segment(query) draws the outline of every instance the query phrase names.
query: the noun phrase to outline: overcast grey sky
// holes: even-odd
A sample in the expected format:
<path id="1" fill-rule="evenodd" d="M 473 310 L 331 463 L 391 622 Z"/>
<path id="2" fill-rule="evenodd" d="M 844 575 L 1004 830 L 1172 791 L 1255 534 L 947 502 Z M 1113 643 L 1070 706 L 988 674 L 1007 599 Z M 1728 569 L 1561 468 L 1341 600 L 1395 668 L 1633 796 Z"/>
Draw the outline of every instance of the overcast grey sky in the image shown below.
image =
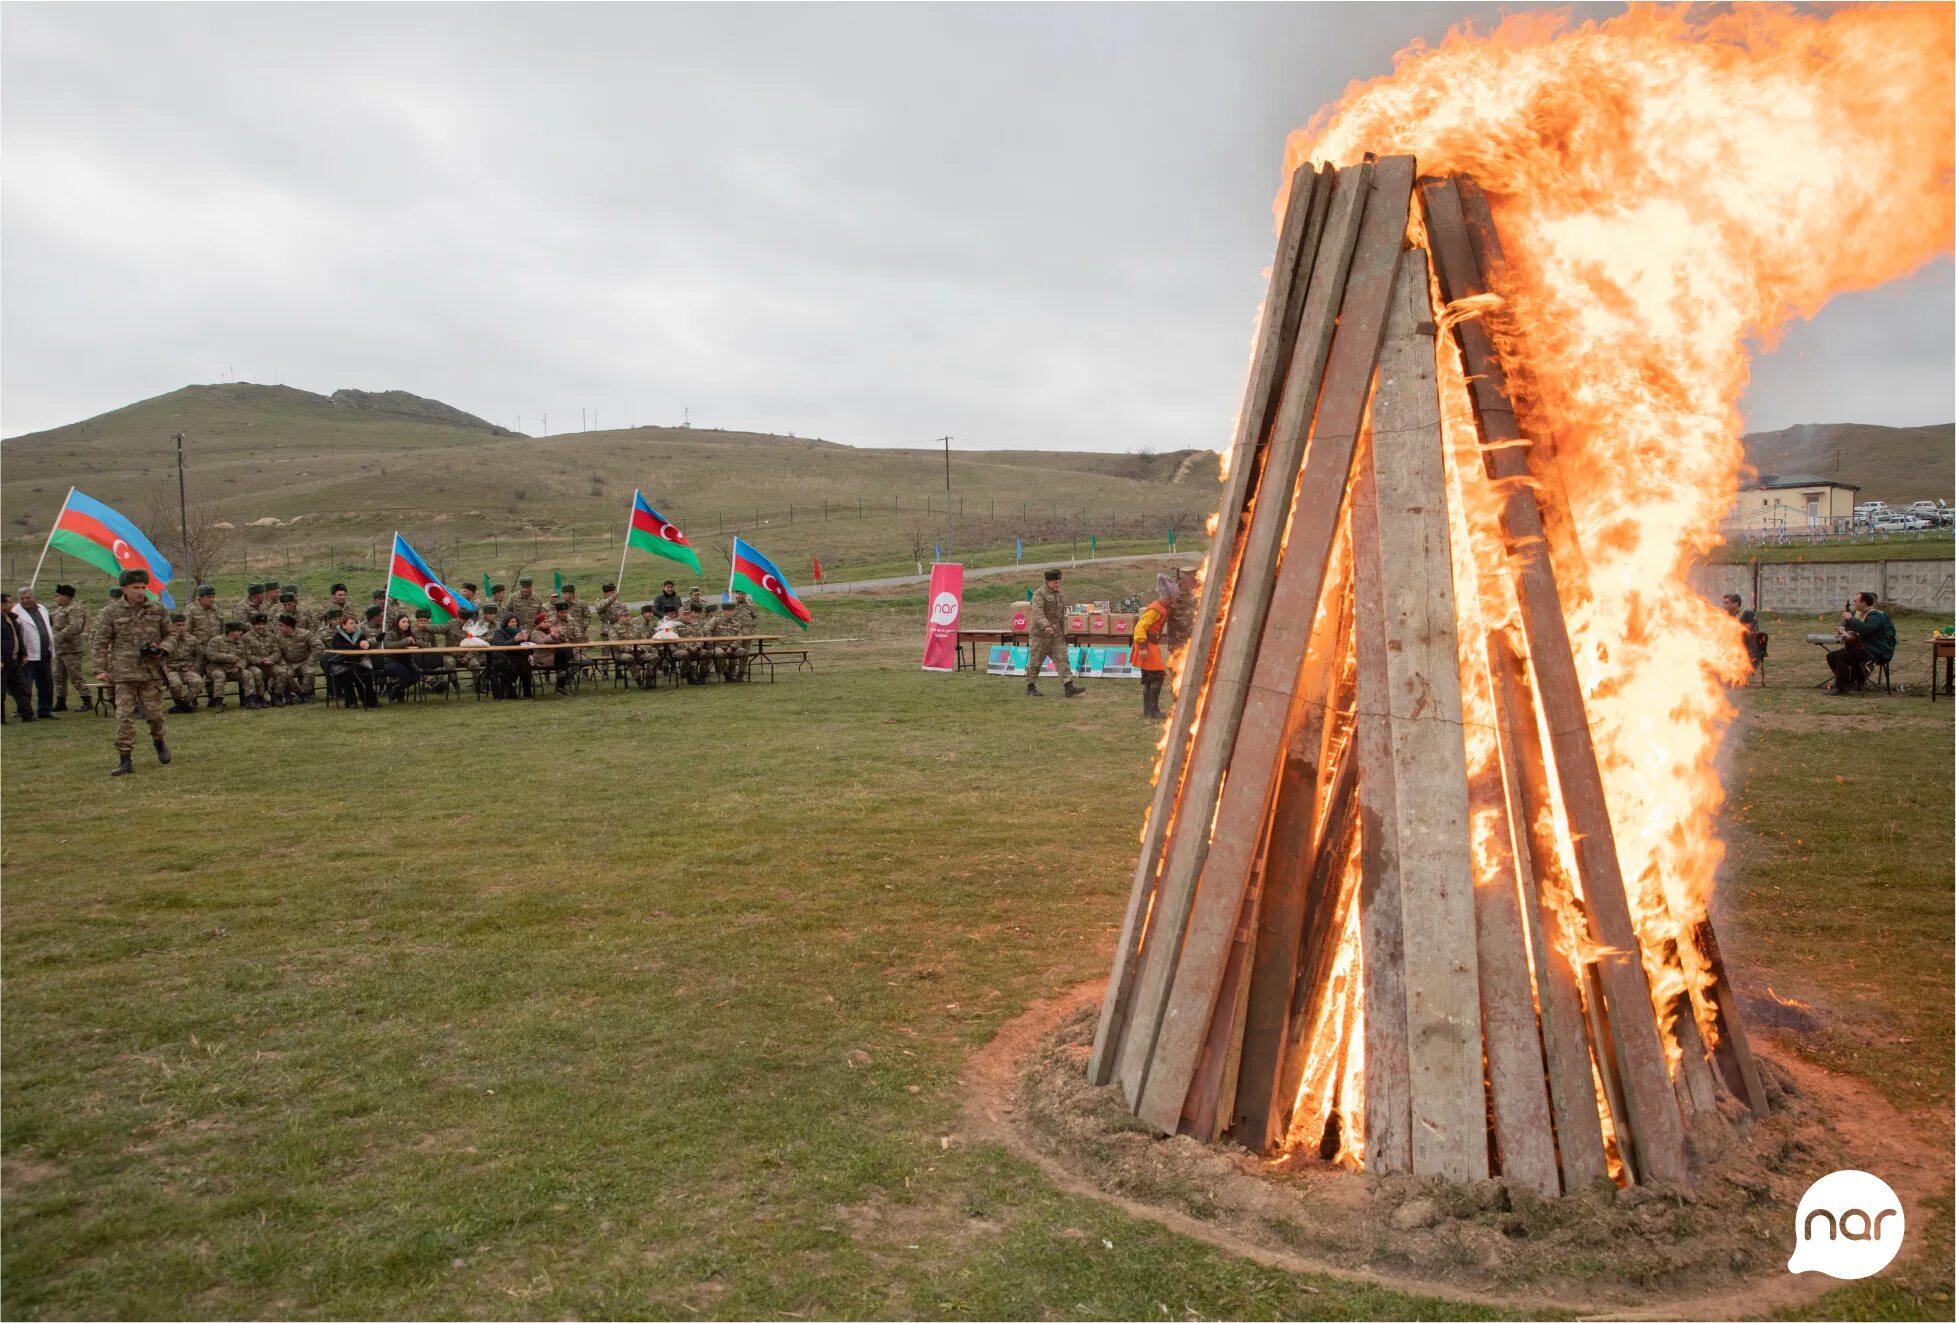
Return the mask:
<path id="1" fill-rule="evenodd" d="M 410 389 L 530 432 L 574 429 L 582 406 L 606 426 L 679 421 L 901 446 L 950 432 L 966 447 L 1211 448 L 1226 442 L 1272 241 L 1270 211 L 1284 136 L 1354 80 L 1388 72 L 1392 52 L 1489 6 L 1222 6 L 6 5 L 0 46 L 0 434 L 38 430 L 221 375 L 311 388 Z M 1746 415 L 1755 429 L 1809 421 L 1936 423 L 1951 419 L 1956 298 L 1947 261 L 1905 283 L 1837 302 L 1758 365 Z"/>

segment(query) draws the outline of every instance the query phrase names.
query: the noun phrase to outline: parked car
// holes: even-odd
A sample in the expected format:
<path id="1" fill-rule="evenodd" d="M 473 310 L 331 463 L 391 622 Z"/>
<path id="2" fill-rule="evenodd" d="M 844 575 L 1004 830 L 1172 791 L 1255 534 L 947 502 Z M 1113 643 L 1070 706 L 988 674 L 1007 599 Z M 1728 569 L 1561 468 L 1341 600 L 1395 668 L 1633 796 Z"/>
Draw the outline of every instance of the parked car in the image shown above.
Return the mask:
<path id="1" fill-rule="evenodd" d="M 1956 508 L 1953 508 L 1946 502 L 1939 499 L 1915 501 L 1900 512 L 1929 520 L 1932 524 L 1946 526 L 1956 523 Z"/>
<path id="2" fill-rule="evenodd" d="M 1910 531 L 1930 528 L 1936 526 L 1935 521 L 1910 513 L 1890 512 L 1873 518 L 1871 526 L 1875 531 L 1884 532 Z"/>

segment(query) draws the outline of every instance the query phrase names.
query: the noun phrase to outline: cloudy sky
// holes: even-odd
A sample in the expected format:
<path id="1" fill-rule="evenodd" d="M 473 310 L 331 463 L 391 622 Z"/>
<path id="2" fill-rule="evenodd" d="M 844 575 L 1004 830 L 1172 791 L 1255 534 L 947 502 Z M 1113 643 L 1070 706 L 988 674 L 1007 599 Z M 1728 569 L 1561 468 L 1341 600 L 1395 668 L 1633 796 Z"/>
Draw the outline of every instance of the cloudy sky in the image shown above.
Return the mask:
<path id="1" fill-rule="evenodd" d="M 1387 72 L 1392 52 L 1479 10 L 1448 6 L 906 6 L 6 5 L 0 44 L 0 435 L 66 423 L 186 384 L 224 379 L 415 391 L 531 432 L 575 427 L 584 408 L 603 426 L 680 421 L 899 446 L 950 432 L 968 447 L 1167 449 L 1225 443 L 1271 244 L 1270 206 L 1284 136 L 1355 79 Z M 1952 271 L 1946 261 L 1906 283 L 1838 301 L 1758 365 L 1746 415 L 1755 429 L 1806 421 L 1943 422 L 1952 416 Z"/>

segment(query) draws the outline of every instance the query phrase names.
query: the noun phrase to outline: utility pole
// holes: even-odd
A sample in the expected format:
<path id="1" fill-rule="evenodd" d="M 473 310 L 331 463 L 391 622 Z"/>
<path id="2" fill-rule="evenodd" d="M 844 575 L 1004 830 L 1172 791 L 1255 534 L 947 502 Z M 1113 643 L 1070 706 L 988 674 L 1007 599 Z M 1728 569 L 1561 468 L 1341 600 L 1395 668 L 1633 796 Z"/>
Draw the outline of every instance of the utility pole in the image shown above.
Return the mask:
<path id="1" fill-rule="evenodd" d="M 187 533 L 187 506 L 184 461 L 184 434 L 180 431 L 173 435 L 176 449 L 177 472 L 179 480 L 180 530 L 180 545 L 186 561 L 190 560 L 190 552 Z"/>
<path id="2" fill-rule="evenodd" d="M 945 554 L 947 558 L 953 554 L 953 529 L 951 472 L 950 455 L 950 442 L 955 438 L 947 435 L 938 439 L 944 444 L 947 531 L 946 535 Z"/>

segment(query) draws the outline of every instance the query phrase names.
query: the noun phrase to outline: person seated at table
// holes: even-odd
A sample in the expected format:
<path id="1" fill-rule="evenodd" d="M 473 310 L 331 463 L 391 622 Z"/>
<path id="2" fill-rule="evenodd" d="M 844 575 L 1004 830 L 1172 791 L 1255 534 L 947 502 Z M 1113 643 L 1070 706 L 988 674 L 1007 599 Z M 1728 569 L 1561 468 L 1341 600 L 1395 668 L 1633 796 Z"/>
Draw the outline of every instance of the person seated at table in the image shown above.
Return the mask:
<path id="1" fill-rule="evenodd" d="M 535 668 L 554 670 L 555 690 L 561 694 L 565 689 L 568 670 L 568 652 L 560 653 L 554 650 L 553 646 L 567 641 L 566 632 L 553 612 L 547 608 L 537 616 L 530 628 L 530 643 L 538 649 L 531 661 Z"/>
<path id="2" fill-rule="evenodd" d="M 449 689 L 451 681 L 444 673 L 452 666 L 450 655 L 431 650 L 450 645 L 445 631 L 438 630 L 432 619 L 432 608 L 419 606 L 414 613 L 412 628 L 415 645 L 419 648 L 430 650 L 424 655 L 414 659 L 422 677 L 431 688 L 439 692 Z"/>
<path id="3" fill-rule="evenodd" d="M 358 706 L 375 709 L 378 705 L 371 664 L 367 659 L 339 656 L 329 651 L 322 659 L 323 668 L 348 709 Z M 329 634 L 327 647 L 335 651 L 356 651 L 369 649 L 372 643 L 365 636 L 357 616 L 350 610 L 343 613 Z"/>
<path id="4" fill-rule="evenodd" d="M 1877 608 L 1875 594 L 1863 591 L 1857 595 L 1843 610 L 1837 634 L 1844 646 L 1828 654 L 1828 663 L 1834 674 L 1834 694 L 1843 694 L 1865 688 L 1869 663 L 1885 665 L 1892 661 L 1897 641 L 1894 627 L 1889 615 Z"/>
<path id="5" fill-rule="evenodd" d="M 1742 630 L 1742 639 L 1749 662 L 1749 669 L 1756 671 L 1760 663 L 1766 657 L 1768 636 L 1757 629 L 1756 612 L 1744 608 L 1740 595 L 1728 593 L 1722 599 L 1725 612 L 1738 621 Z"/>
<path id="6" fill-rule="evenodd" d="M 519 686 L 525 699 L 533 696 L 533 677 L 530 653 L 524 651 L 497 652 L 490 654 L 491 696 L 496 699 L 514 698 Z M 503 613 L 500 625 L 488 638 L 491 648 L 524 648 L 530 645 L 530 635 L 514 612 Z"/>
<path id="7" fill-rule="evenodd" d="M 390 680 L 388 702 L 401 703 L 419 677 L 419 671 L 414 659 L 391 655 L 383 660 L 383 668 Z M 388 650 L 412 650 L 419 646 L 414 633 L 412 618 L 404 613 L 397 616 L 383 638 L 382 647 Z"/>

